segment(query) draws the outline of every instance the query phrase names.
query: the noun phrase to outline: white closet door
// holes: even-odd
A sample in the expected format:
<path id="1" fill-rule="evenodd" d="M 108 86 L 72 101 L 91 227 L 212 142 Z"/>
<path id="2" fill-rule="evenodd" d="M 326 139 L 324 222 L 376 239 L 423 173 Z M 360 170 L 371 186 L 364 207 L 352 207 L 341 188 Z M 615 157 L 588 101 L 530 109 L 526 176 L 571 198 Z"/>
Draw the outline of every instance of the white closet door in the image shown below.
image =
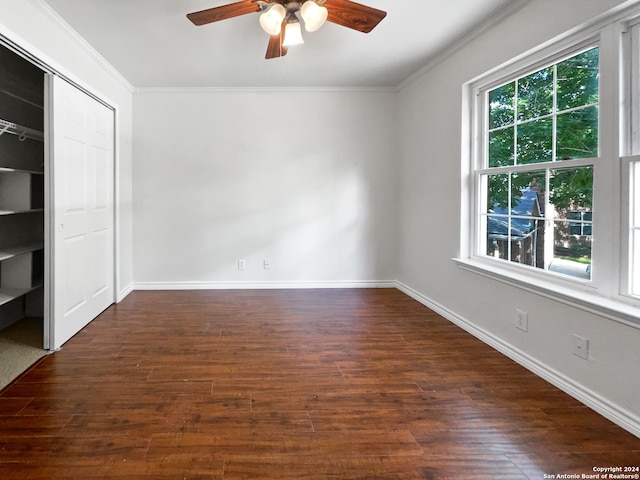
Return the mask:
<path id="1" fill-rule="evenodd" d="M 51 290 L 52 308 L 50 348 L 58 348 L 114 302 L 114 112 L 82 91 L 60 78 L 53 76 L 50 82 L 53 114 L 51 118 L 52 142 L 52 158 L 50 162 L 53 182 L 52 243 L 53 267 Z"/>

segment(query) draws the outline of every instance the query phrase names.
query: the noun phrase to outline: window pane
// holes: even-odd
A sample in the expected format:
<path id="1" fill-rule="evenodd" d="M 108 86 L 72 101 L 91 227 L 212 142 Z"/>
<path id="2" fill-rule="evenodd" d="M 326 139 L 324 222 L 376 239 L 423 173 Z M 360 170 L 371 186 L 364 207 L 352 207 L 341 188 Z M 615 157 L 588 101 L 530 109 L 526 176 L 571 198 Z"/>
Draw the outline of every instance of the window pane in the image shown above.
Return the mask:
<path id="1" fill-rule="evenodd" d="M 569 234 L 572 222 L 566 221 L 556 221 L 554 224 L 554 257 L 549 266 L 549 270 L 582 279 L 591 279 L 591 248 L 592 236 L 573 235 Z"/>
<path id="2" fill-rule="evenodd" d="M 592 106 L 558 115 L 557 120 L 557 150 L 556 155 L 558 160 L 564 160 L 582 158 L 593 158 L 598 156 L 598 106 Z"/>
<path id="3" fill-rule="evenodd" d="M 593 167 L 582 167 L 570 169 L 557 169 L 552 171 L 549 179 L 550 191 L 550 201 L 554 214 L 554 250 L 553 259 L 549 266 L 549 270 L 579 278 L 586 279 L 591 279 L 592 210 L 593 184 Z"/>
<path id="4" fill-rule="evenodd" d="M 514 123 L 514 104 L 515 82 L 514 82 L 493 90 L 489 94 L 489 129 L 494 129 L 500 127 L 509 125 Z"/>
<path id="5" fill-rule="evenodd" d="M 631 208 L 632 228 L 640 228 L 640 165 L 637 161 L 631 164 L 631 193 L 632 191 L 631 204 L 632 202 Z"/>
<path id="6" fill-rule="evenodd" d="M 488 209 L 490 214 L 486 218 L 486 255 L 544 269 L 544 215 L 540 206 L 540 199 L 544 198 L 545 170 L 509 174 L 489 175 L 486 183 L 487 187 Z"/>
<path id="7" fill-rule="evenodd" d="M 544 208 L 545 181 L 546 171 L 542 171 L 513 173 L 511 177 L 511 186 L 514 197 L 511 204 L 512 260 L 519 263 L 539 268 L 544 268 Z"/>
<path id="8" fill-rule="evenodd" d="M 544 217 L 543 206 L 544 200 L 545 170 L 540 171 L 515 173 L 510 175 L 504 174 L 488 175 L 487 186 L 487 206 L 488 212 L 503 215 Z M 509 198 L 509 190 L 511 193 Z"/>
<path id="9" fill-rule="evenodd" d="M 542 219 L 512 217 L 499 215 L 488 215 L 486 229 L 487 233 L 486 250 L 486 255 L 517 263 L 544 269 L 544 223 Z"/>
<path id="10" fill-rule="evenodd" d="M 496 175 L 489 175 L 487 185 L 487 208 L 490 213 L 508 214 L 509 203 L 508 192 L 509 186 L 508 184 L 509 178 L 507 174 L 500 174 Z"/>
<path id="11" fill-rule="evenodd" d="M 570 219 L 570 212 L 591 212 L 592 208 L 593 188 L 593 167 L 582 167 L 570 169 L 556 169 L 551 172 L 549 183 L 550 185 L 550 202 L 555 211 L 554 217 L 558 219 Z"/>
<path id="12" fill-rule="evenodd" d="M 557 66 L 557 110 L 560 111 L 596 103 L 598 102 L 599 59 L 598 48 L 594 48 L 583 53 L 561 62 Z"/>
<path id="13" fill-rule="evenodd" d="M 548 118 L 524 123 L 517 126 L 517 164 L 527 164 L 544 162 L 548 162 L 552 160 L 552 148 L 553 140 L 552 131 L 553 121 Z"/>
<path id="14" fill-rule="evenodd" d="M 500 166 L 513 165 L 514 161 L 514 130 L 512 126 L 501 130 L 494 131 L 489 134 L 489 167 L 496 167 Z"/>
<path id="15" fill-rule="evenodd" d="M 515 197 L 512 201 L 512 215 L 522 215 L 540 217 L 544 217 L 544 207 L 545 183 L 546 171 L 540 170 L 541 171 L 513 173 L 511 177 L 512 191 Z"/>
<path id="16" fill-rule="evenodd" d="M 486 255 L 496 258 L 507 260 L 509 257 L 509 220 L 507 216 L 488 215 L 486 218 L 486 229 L 487 233 L 486 250 Z"/>
<path id="17" fill-rule="evenodd" d="M 487 210 L 494 215 L 487 215 L 486 220 L 486 254 L 493 257 L 508 260 L 510 253 L 510 244 L 509 240 L 510 236 L 509 201 L 509 177 L 506 173 L 505 174 L 489 175 L 487 183 Z"/>
<path id="18" fill-rule="evenodd" d="M 519 121 L 534 119 L 552 113 L 553 103 L 553 68 L 549 67 L 522 78 L 518 80 L 518 88 L 517 115 Z"/>
<path id="19" fill-rule="evenodd" d="M 629 274 L 631 282 L 630 290 L 631 294 L 640 296 L 640 203 L 640 164 L 634 161 L 631 165 L 630 185 L 632 194 L 630 204 L 631 211 L 630 218 L 631 223 L 630 228 L 631 233 L 630 246 L 630 259 L 629 266 L 630 270 Z"/>
<path id="20" fill-rule="evenodd" d="M 630 269 L 631 267 L 631 293 L 634 295 L 640 295 L 640 230 L 634 229 L 632 232 L 631 246 L 632 250 L 631 255 L 632 259 Z"/>

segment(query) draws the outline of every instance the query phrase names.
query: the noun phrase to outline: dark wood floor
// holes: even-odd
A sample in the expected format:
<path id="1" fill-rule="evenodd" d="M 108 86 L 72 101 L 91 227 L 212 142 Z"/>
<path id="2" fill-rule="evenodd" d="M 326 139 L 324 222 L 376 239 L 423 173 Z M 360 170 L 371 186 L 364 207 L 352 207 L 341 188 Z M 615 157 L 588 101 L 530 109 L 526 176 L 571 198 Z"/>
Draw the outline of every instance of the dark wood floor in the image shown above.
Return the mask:
<path id="1" fill-rule="evenodd" d="M 640 464 L 640 441 L 395 289 L 374 290 L 134 292 L 120 304 L 109 309 L 56 353 L 47 357 L 0 393 L 0 479 L 131 479 L 297 479 L 543 479 L 545 474 L 592 474 L 595 466 L 634 466 Z"/>

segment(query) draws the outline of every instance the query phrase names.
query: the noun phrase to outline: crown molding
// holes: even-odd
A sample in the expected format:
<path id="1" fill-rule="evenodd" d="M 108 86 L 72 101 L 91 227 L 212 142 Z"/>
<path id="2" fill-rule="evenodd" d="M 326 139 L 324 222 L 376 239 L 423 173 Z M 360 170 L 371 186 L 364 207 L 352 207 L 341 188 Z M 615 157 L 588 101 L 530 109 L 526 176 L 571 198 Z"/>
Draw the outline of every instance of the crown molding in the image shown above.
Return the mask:
<path id="1" fill-rule="evenodd" d="M 173 94 L 214 93 L 315 93 L 341 93 L 345 92 L 356 93 L 396 93 L 398 90 L 394 87 L 321 87 L 319 86 L 297 87 L 232 87 L 134 87 L 134 94 Z"/>
<path id="2" fill-rule="evenodd" d="M 54 10 L 43 0 L 27 0 L 33 7 L 40 11 L 42 15 L 58 28 L 79 47 L 92 57 L 98 66 L 102 68 L 105 72 L 122 85 L 132 94 L 135 90 L 134 86 L 121 74 L 96 50 L 76 31 Z"/>

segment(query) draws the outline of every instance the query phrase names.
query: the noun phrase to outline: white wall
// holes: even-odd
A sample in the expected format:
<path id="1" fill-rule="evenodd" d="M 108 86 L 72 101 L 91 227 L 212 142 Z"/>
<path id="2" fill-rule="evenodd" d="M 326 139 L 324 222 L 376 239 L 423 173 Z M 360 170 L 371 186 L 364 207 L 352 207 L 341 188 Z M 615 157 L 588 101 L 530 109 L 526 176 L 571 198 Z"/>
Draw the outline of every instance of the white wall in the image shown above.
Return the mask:
<path id="1" fill-rule="evenodd" d="M 396 224 L 395 94 L 384 92 L 335 91 L 262 91 L 142 90 L 134 96 L 134 282 L 140 288 L 231 286 L 238 283 L 253 285 L 292 285 L 361 283 L 394 279 Z M 246 259 L 246 270 L 238 271 L 237 260 Z M 262 263 L 265 258 L 271 259 L 271 270 L 264 270 Z"/>
<path id="2" fill-rule="evenodd" d="M 459 255 L 460 233 L 462 84 L 621 3 L 617 0 L 531 0 L 520 10 L 449 54 L 406 85 L 399 94 L 401 163 L 400 202 L 401 222 L 398 255 L 398 278 L 417 296 L 442 308 L 450 317 L 472 329 L 540 371 L 545 371 L 570 390 L 589 397 L 602 411 L 609 410 L 609 416 L 635 424 L 636 434 L 640 435 L 640 383 L 637 379 L 637 367 L 640 363 L 640 330 L 539 296 L 460 269 L 451 259 Z M 590 358 L 587 362 L 571 354 L 572 333 L 590 339 Z M 513 323 L 516 307 L 530 313 L 529 333 L 514 329 Z"/>
<path id="3" fill-rule="evenodd" d="M 17 1 L 13 0 L 0 0 L 0 33 L 19 46 L 87 90 L 103 99 L 116 109 L 118 126 L 117 143 L 118 203 L 116 207 L 119 218 L 118 229 L 119 261 L 117 267 L 116 288 L 120 297 L 124 295 L 132 288 L 132 250 L 131 181 L 132 147 L 131 137 L 132 127 L 132 88 L 116 73 L 96 56 L 90 47 L 69 30 L 62 26 L 57 15 L 53 14 L 47 5 L 38 0 Z"/>

